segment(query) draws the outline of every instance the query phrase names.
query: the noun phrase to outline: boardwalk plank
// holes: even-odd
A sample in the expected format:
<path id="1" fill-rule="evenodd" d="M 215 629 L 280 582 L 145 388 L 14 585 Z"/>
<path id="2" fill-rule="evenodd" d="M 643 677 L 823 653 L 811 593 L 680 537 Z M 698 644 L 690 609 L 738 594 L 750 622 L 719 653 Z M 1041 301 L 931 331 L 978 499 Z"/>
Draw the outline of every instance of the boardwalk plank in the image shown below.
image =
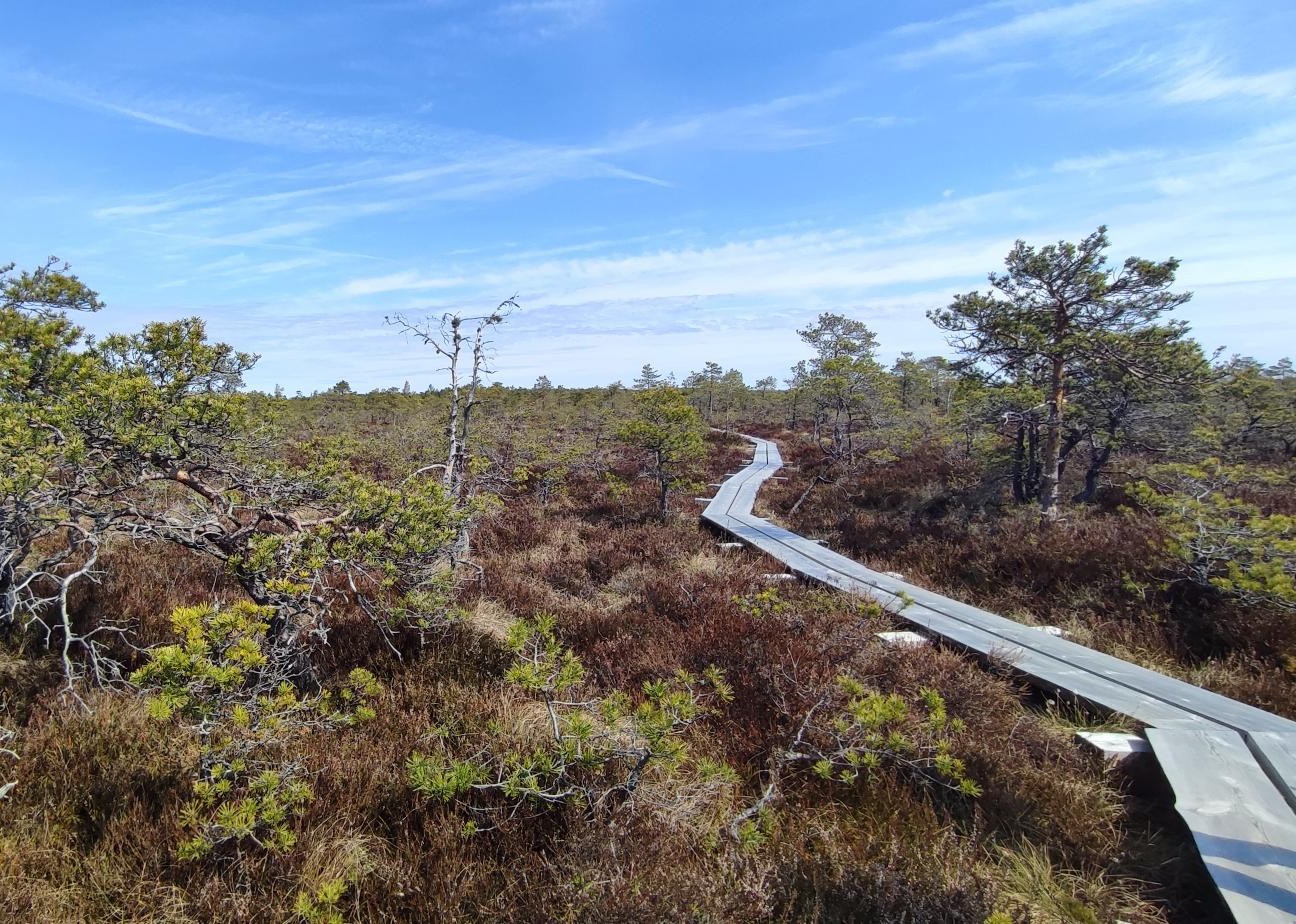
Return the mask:
<path id="1" fill-rule="evenodd" d="M 1262 731 L 1248 733 L 1247 737 L 1253 753 L 1258 761 L 1278 787 L 1282 795 L 1292 808 L 1296 810 L 1296 735 L 1277 732 Z"/>
<path id="2" fill-rule="evenodd" d="M 1147 731 L 1148 740 L 1176 797 L 1175 809 L 1188 825 L 1204 864 L 1237 922 L 1291 922 L 1296 919 L 1296 822 L 1290 808 L 1273 787 L 1240 734 L 1223 728 L 1190 730 L 1153 728 Z"/>

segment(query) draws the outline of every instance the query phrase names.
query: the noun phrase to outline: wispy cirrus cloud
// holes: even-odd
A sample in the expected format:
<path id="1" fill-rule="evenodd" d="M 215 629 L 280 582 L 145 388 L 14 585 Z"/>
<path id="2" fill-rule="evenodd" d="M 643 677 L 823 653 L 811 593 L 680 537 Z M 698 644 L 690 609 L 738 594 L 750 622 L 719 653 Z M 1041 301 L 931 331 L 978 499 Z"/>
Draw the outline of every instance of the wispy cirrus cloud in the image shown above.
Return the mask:
<path id="1" fill-rule="evenodd" d="M 1283 68 L 1255 73 L 1229 73 L 1223 60 L 1216 58 L 1177 66 L 1163 88 L 1162 97 L 1168 103 L 1194 103 L 1236 98 L 1250 98 L 1259 100 L 1291 102 L 1296 96 L 1296 68 Z"/>
<path id="2" fill-rule="evenodd" d="M 1116 233 L 1116 256 L 1183 257 L 1182 286 L 1200 291 L 1185 313 L 1208 346 L 1229 342 L 1226 304 L 1245 297 L 1256 317 L 1278 318 L 1282 301 L 1296 290 L 1288 253 L 1296 244 L 1296 226 L 1283 205 L 1296 190 L 1288 165 L 1296 153 L 1296 132 L 1271 128 L 1233 143 L 1191 150 L 1129 149 L 1046 164 L 1005 188 L 875 215 L 856 227 L 821 228 L 734 238 L 711 244 L 656 247 L 605 241 L 601 253 L 568 258 L 486 252 L 395 274 L 355 277 L 339 292 L 368 303 L 438 311 L 519 291 L 526 311 L 511 323 L 518 352 L 559 344 L 584 344 L 596 334 L 606 353 L 623 354 L 632 338 L 650 360 L 654 346 L 687 367 L 706 350 L 734 363 L 723 344 L 739 341 L 749 357 L 748 370 L 777 371 L 772 358 L 787 356 L 789 332 L 822 309 L 859 316 L 880 332 L 886 350 L 939 351 L 940 339 L 923 317 L 924 310 L 947 302 L 952 293 L 984 285 L 984 273 L 999 266 L 1014 237 L 1037 241 L 1076 238 L 1109 221 Z M 1266 222 L 1266 238 L 1260 243 L 1248 232 L 1257 219 Z M 612 367 L 591 358 L 600 371 L 585 380 L 610 379 Z M 703 346 L 688 343 L 689 330 L 698 338 Z M 660 323 L 667 309 L 672 324 Z"/>
<path id="3" fill-rule="evenodd" d="M 442 134 L 442 143 L 414 158 L 395 155 L 374 155 L 363 148 L 307 166 L 286 170 L 246 168 L 202 180 L 98 205 L 91 213 L 98 220 L 121 231 L 142 232 L 167 237 L 184 246 L 239 247 L 276 246 L 367 217 L 415 211 L 436 204 L 498 199 L 558 183 L 597 180 L 668 186 L 671 181 L 630 168 L 626 162 L 645 152 L 711 149 L 767 151 L 833 143 L 851 129 L 885 129 L 905 122 L 901 117 L 882 115 L 842 115 L 827 107 L 840 101 L 845 89 L 834 87 L 816 92 L 642 122 L 587 143 L 543 144 L 464 132 Z M 236 116 L 217 120 L 223 124 L 238 123 Z M 310 120 L 295 117 L 287 122 L 304 123 Z"/>
<path id="4" fill-rule="evenodd" d="M 430 11 L 453 15 L 452 23 L 445 33 L 422 38 L 418 43 L 442 47 L 449 36 L 461 40 L 476 37 L 493 41 L 508 40 L 524 43 L 546 42 L 567 37 L 601 21 L 615 0 L 484 0 L 369 0 L 365 12 L 405 14 L 424 14 Z"/>
<path id="5" fill-rule="evenodd" d="M 852 88 L 839 84 L 813 92 L 781 96 L 769 100 L 662 119 L 644 120 L 626 130 L 614 133 L 597 148 L 610 153 L 621 153 L 672 145 L 754 151 L 787 149 L 828 144 L 840 139 L 843 130 L 853 125 L 882 129 L 903 124 L 912 120 L 896 115 L 841 115 L 831 106 L 846 97 Z"/>
<path id="6" fill-rule="evenodd" d="M 157 128 L 224 141 L 303 152 L 343 152 L 367 154 L 403 154 L 432 151 L 452 152 L 486 144 L 489 139 L 476 133 L 402 119 L 389 119 L 331 114 L 317 114 L 260 106 L 240 96 L 229 94 L 189 95 L 159 95 L 154 91 L 132 89 L 127 85 L 99 86 L 51 75 L 29 67 L 0 74 L 0 79 L 8 88 L 50 101 L 110 113 Z"/>
<path id="7" fill-rule="evenodd" d="M 1050 169 L 1056 173 L 1077 173 L 1096 174 L 1104 172 L 1112 168 L 1144 163 L 1164 157 L 1164 152 L 1152 149 L 1134 149 L 1132 150 L 1114 150 L 1099 154 L 1064 158 L 1053 163 Z"/>
<path id="8" fill-rule="evenodd" d="M 340 287 L 337 293 L 343 296 L 361 297 L 393 292 L 421 291 L 452 288 L 463 285 L 468 281 L 463 277 L 428 277 L 412 271 L 405 271 L 386 275 L 353 279 Z"/>
<path id="9" fill-rule="evenodd" d="M 748 349 L 785 367 L 797 327 L 821 309 L 849 313 L 876 325 L 887 348 L 938 351 L 940 340 L 921 315 L 956 291 L 981 285 L 1013 240 L 1074 239 L 1106 222 L 1121 254 L 1183 257 L 1185 280 L 1209 296 L 1188 307 L 1208 332 L 1223 298 L 1253 299 L 1219 317 L 1259 317 L 1296 289 L 1292 274 L 1296 85 L 1285 45 L 1293 14 L 1271 0 L 992 0 L 883 32 L 870 12 L 843 4 L 829 24 L 786 4 L 753 5 L 738 23 L 698 5 L 585 0 L 353 0 L 286 15 L 263 5 L 256 14 L 167 13 L 124 18 L 85 2 L 84 16 L 55 30 L 16 10 L 0 58 L 32 64 L 0 66 L 0 99 L 34 127 L 0 165 L 11 214 L 9 252 L 19 260 L 32 242 L 69 256 L 132 319 L 202 312 L 218 335 L 266 355 L 264 375 L 290 383 L 336 373 L 361 386 L 398 384 L 419 353 L 387 349 L 382 313 L 492 304 L 516 291 L 527 308 L 508 325 L 513 355 L 563 357 L 578 368 L 557 380 L 606 380 L 626 374 L 626 352 L 655 350 L 687 365 L 696 351 L 727 350 L 737 366 Z"/>
<path id="10" fill-rule="evenodd" d="M 610 0 L 512 0 L 495 7 L 494 14 L 501 21 L 514 27 L 526 37 L 539 40 L 548 40 L 585 27 L 598 20 L 606 11 Z"/>
<path id="11" fill-rule="evenodd" d="M 1018 13 L 1010 18 L 992 25 L 971 27 L 935 40 L 923 46 L 894 55 L 891 60 L 900 66 L 915 67 L 954 57 L 983 57 L 1025 43 L 1043 41 L 1068 41 L 1102 32 L 1150 7 L 1161 4 L 1164 0 L 1082 0 L 1077 2 L 1020 12 L 1016 4 L 992 4 L 993 9 L 1011 8 Z M 955 17 L 938 23 L 922 24 L 933 28 L 962 22 L 963 18 Z"/>
<path id="12" fill-rule="evenodd" d="M 993 0 L 995 1 L 978 5 L 944 16 L 933 19 L 907 22 L 889 30 L 888 37 L 904 37 L 928 34 L 956 25 L 983 18 L 997 10 L 1007 8 L 1012 9 L 1018 6 L 1017 0 Z"/>
<path id="13" fill-rule="evenodd" d="M 491 304 L 517 292 L 524 307 L 502 333 L 500 368 L 507 382 L 524 383 L 543 373 L 565 383 L 596 383 L 624 377 L 645 360 L 682 374 L 710 359 L 739 367 L 750 376 L 782 373 L 795 355 L 795 331 L 820 311 L 837 311 L 862 319 L 880 333 L 886 355 L 909 349 L 921 355 L 943 351 L 943 342 L 923 315 L 958 292 L 981 287 L 1017 236 L 1036 242 L 1077 238 L 1104 221 L 1113 227 L 1115 256 L 1181 257 L 1180 285 L 1198 294 L 1182 313 L 1206 345 L 1262 352 L 1264 326 L 1277 326 L 1296 290 L 1289 255 L 1296 242 L 1296 226 L 1286 207 L 1296 190 L 1289 166 L 1296 154 L 1296 122 L 1277 124 L 1215 146 L 1113 149 L 1049 162 L 999 188 L 871 214 L 852 226 L 789 227 L 707 239 L 696 234 L 579 238 L 568 244 L 527 250 L 508 244 L 403 263 L 397 271 L 351 270 L 321 289 L 209 313 L 240 319 L 225 335 L 266 356 L 251 382 L 267 389 L 278 380 L 325 386 L 341 376 L 361 388 L 435 380 L 435 366 L 416 344 L 404 344 L 381 328 L 381 316 L 395 310 L 431 312 Z M 304 369 L 275 348 L 286 330 L 311 365 Z M 240 273 L 238 260 L 215 268 L 215 272 Z M 1266 228 L 1260 239 L 1251 232 L 1258 221 Z"/>
<path id="14" fill-rule="evenodd" d="M 1150 106 L 1173 107 L 1222 101 L 1248 101 L 1291 109 L 1296 99 L 1296 68 L 1284 67 L 1246 71 L 1231 63 L 1238 55 L 1227 53 L 1207 31 L 1200 28 L 1186 28 L 1178 39 L 1159 49 L 1141 48 L 1117 60 L 1098 74 L 1099 84 L 1116 85 L 1119 89 L 1074 97 L 1070 101 L 1099 106 Z"/>

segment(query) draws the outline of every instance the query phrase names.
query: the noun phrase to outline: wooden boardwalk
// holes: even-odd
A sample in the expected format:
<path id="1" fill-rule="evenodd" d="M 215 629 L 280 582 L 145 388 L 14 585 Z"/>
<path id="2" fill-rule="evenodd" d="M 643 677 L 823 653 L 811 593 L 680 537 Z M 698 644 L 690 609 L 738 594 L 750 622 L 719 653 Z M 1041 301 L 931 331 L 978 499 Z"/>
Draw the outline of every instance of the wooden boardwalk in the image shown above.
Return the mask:
<path id="1" fill-rule="evenodd" d="M 1010 666 L 1039 686 L 1131 718 L 1147 727 L 1147 739 L 1176 795 L 1176 809 L 1189 827 L 1206 867 L 1237 922 L 1296 922 L 1296 723 L 1256 708 L 938 594 L 875 570 L 752 514 L 758 489 L 783 465 L 777 446 L 772 441 L 747 436 L 756 445 L 753 461 L 723 482 L 702 513 L 703 521 L 782 562 L 791 574 L 877 600 L 926 634 Z"/>

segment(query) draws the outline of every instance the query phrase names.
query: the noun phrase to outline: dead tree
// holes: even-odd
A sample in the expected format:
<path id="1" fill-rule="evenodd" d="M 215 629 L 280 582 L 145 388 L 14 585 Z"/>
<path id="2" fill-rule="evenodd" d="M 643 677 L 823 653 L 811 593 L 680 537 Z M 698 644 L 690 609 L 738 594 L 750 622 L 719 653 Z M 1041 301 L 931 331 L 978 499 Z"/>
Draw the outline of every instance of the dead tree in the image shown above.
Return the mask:
<path id="1" fill-rule="evenodd" d="M 385 320 L 402 332 L 416 338 L 433 350 L 446 361 L 441 370 L 449 375 L 449 398 L 446 413 L 446 454 L 444 463 L 428 466 L 420 471 L 443 469 L 443 483 L 449 496 L 462 504 L 472 496 L 472 485 L 468 477 L 469 450 L 471 443 L 473 414 L 480 401 L 478 396 L 483 376 L 493 371 L 489 366 L 492 329 L 501 324 L 519 306 L 515 298 L 508 298 L 489 314 L 468 317 L 448 311 L 436 319 L 413 320 L 402 314 L 390 316 Z M 465 527 L 456 544 L 459 558 L 468 556 L 470 533 Z"/>

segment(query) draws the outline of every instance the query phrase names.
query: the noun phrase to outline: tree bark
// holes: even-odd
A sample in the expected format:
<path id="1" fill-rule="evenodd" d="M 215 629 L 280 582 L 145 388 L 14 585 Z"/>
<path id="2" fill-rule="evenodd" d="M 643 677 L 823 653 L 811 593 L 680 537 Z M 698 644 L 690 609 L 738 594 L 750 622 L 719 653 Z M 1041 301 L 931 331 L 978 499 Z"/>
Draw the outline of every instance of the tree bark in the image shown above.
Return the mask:
<path id="1" fill-rule="evenodd" d="M 448 368 L 450 379 L 450 396 L 446 425 L 447 453 L 444 483 L 449 493 L 457 499 L 460 473 L 459 467 L 460 449 L 459 439 L 460 387 L 458 372 L 461 338 L 459 330 L 461 321 L 457 316 L 450 320 L 452 343 L 449 351 L 438 350 L 448 357 Z"/>
<path id="2" fill-rule="evenodd" d="M 1065 365 L 1064 342 L 1069 324 L 1068 312 L 1065 303 L 1059 302 L 1055 310 L 1048 401 L 1048 414 L 1042 463 L 1043 469 L 1040 486 L 1040 506 L 1042 515 L 1047 519 L 1055 519 L 1058 514 L 1058 498 L 1061 475 L 1061 451 L 1063 416 L 1063 406 L 1065 398 Z"/>
<path id="3" fill-rule="evenodd" d="M 1029 498 L 1026 491 L 1026 460 L 1025 456 L 1026 438 L 1026 425 L 1024 421 L 1019 421 L 1016 430 L 1012 462 L 1012 487 L 1014 500 L 1018 503 L 1026 503 Z"/>
<path id="4" fill-rule="evenodd" d="M 1105 446 L 1099 451 L 1093 453 L 1085 475 L 1084 488 L 1076 494 L 1074 500 L 1086 503 L 1093 501 L 1098 487 L 1098 480 L 1110 457 L 1112 448 L 1110 444 Z"/>
<path id="5" fill-rule="evenodd" d="M 1025 491 L 1025 495 L 1028 500 L 1037 500 L 1039 496 L 1042 467 L 1040 458 L 1039 435 L 1039 421 L 1033 417 L 1028 420 L 1027 427 L 1027 443 Z"/>

